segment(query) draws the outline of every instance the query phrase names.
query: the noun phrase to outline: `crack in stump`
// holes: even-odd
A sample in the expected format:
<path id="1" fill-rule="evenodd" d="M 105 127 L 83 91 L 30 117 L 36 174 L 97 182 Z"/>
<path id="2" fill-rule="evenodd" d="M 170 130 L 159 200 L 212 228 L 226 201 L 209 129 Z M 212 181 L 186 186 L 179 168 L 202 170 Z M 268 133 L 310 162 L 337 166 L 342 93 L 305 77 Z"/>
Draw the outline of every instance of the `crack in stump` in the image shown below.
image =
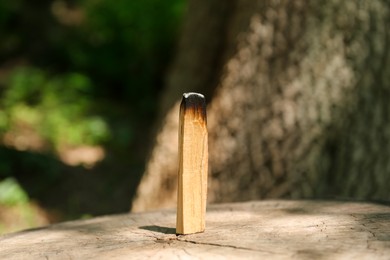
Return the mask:
<path id="1" fill-rule="evenodd" d="M 180 242 L 186 242 L 199 245 L 206 245 L 219 247 L 228 248 L 238 249 L 243 250 L 259 252 L 263 252 L 271 254 L 275 254 L 275 252 L 265 250 L 261 250 L 252 248 L 243 247 L 231 245 L 226 245 L 214 243 L 206 242 L 200 242 L 192 240 L 184 239 L 180 238 L 182 237 L 178 237 L 174 240 L 176 240 Z"/>

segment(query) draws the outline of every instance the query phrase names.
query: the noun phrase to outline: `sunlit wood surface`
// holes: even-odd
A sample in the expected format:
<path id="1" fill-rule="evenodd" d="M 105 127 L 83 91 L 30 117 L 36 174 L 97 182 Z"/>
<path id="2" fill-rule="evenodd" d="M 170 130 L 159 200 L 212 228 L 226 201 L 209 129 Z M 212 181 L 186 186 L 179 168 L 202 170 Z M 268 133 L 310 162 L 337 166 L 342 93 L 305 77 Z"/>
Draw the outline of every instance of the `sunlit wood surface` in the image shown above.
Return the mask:
<path id="1" fill-rule="evenodd" d="M 142 259 L 147 258 L 178 259 L 185 258 L 215 259 L 238 258 L 249 259 L 253 258 L 276 259 L 390 259 L 390 207 L 384 204 L 345 202 L 315 201 L 281 201 L 276 200 L 214 205 L 208 207 L 206 218 L 206 229 L 204 233 L 182 236 L 176 236 L 175 232 L 176 210 L 116 215 L 62 223 L 34 230 L 28 230 L 0 237 L 0 259 Z"/>

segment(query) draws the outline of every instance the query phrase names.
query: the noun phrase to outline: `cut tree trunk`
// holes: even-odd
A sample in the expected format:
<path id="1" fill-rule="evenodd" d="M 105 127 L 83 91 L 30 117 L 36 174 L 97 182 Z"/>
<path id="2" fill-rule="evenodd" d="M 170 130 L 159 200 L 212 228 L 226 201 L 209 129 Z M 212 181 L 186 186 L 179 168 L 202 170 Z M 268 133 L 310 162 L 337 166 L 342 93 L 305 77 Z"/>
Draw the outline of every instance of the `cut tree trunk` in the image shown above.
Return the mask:
<path id="1" fill-rule="evenodd" d="M 390 259 L 390 206 L 372 203 L 317 201 L 281 201 L 276 200 L 214 205 L 208 207 L 205 232 L 191 235 L 175 235 L 175 210 L 107 216 L 86 220 L 67 222 L 32 230 L 28 230 L 0 237 L 0 259 L 112 259 L 161 258 L 171 259 L 180 258 L 202 258 L 206 259 L 225 258 L 245 258 L 288 259 L 295 258 L 319 259 L 323 258 L 330 259 L 354 258 L 365 259 Z"/>

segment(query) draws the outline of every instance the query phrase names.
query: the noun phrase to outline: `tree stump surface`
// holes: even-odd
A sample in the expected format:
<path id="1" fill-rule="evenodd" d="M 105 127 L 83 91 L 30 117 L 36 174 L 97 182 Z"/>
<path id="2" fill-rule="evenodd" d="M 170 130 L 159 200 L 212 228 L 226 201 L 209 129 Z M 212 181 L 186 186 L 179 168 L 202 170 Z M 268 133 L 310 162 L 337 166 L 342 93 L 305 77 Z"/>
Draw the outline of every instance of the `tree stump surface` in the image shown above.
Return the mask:
<path id="1" fill-rule="evenodd" d="M 278 259 L 390 259 L 390 206 L 382 204 L 356 202 L 314 201 L 259 201 L 213 205 L 208 206 L 206 218 L 206 232 L 197 234 L 176 236 L 175 231 L 176 210 L 164 210 L 156 212 L 137 213 L 107 216 L 61 223 L 45 227 L 8 234 L 0 237 L 0 259 L 134 259 L 155 258 L 172 259 L 189 258 L 212 259 L 238 258 L 251 259 L 255 258 Z"/>

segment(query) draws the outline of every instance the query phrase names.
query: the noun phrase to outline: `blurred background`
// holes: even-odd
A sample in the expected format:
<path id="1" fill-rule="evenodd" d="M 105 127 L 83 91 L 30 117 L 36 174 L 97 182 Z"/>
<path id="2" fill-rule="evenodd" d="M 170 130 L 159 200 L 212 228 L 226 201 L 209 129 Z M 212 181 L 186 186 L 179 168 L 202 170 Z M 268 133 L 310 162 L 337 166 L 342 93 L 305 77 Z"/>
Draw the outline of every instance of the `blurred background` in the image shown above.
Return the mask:
<path id="1" fill-rule="evenodd" d="M 115 0 L 14 0 L 0 2 L 0 234 L 71 219 L 89 218 L 97 215 L 175 207 L 176 198 L 178 107 L 182 93 L 191 91 L 205 94 L 208 104 L 209 152 L 209 203 L 253 200 L 274 198 L 295 199 L 366 200 L 386 203 L 390 201 L 390 42 L 390 2 L 386 0 L 186 0 Z"/>
<path id="2" fill-rule="evenodd" d="M 16 230 L 63 220 L 117 212 L 124 212 L 130 209 L 131 199 L 143 171 L 147 149 L 156 112 L 156 104 L 163 85 L 164 77 L 173 55 L 185 5 L 185 0 L 159 1 L 155 0 L 137 1 L 122 0 L 116 1 L 92 0 L 42 0 L 36 1 L 17 0 L 0 2 L 0 229 L 0 234 Z"/>
<path id="3" fill-rule="evenodd" d="M 227 1 L 189 0 L 176 55 L 161 98 L 161 111 L 166 111 L 135 197 L 132 204 L 133 212 L 175 206 L 177 181 L 177 112 L 180 93 L 191 91 L 204 93 L 208 102 L 209 162 L 208 201 L 212 203 L 266 199 L 312 199 L 390 201 L 390 103 L 387 99 L 390 95 L 390 2 L 386 0 L 264 0 L 231 0 Z"/>

